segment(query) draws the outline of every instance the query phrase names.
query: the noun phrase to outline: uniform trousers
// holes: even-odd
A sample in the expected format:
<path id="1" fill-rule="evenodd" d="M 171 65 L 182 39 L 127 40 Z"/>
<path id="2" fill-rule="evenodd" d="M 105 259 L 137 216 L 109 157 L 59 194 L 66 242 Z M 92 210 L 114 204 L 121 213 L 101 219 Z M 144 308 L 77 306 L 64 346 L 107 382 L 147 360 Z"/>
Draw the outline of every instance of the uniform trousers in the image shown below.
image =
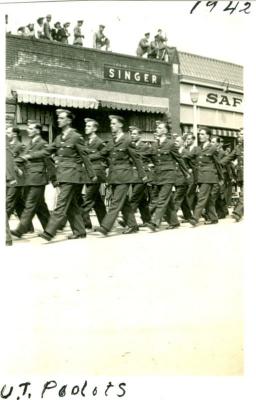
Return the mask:
<path id="1" fill-rule="evenodd" d="M 243 189 L 243 183 L 241 182 L 239 182 L 240 189 L 239 198 L 237 203 L 233 211 L 233 214 L 235 214 L 239 216 L 241 218 L 243 216 L 244 210 L 244 201 L 243 196 L 244 198 Z"/>
<path id="2" fill-rule="evenodd" d="M 193 181 L 190 183 L 189 184 L 186 195 L 188 205 L 191 211 L 193 211 L 195 207 L 197 200 L 197 194 L 196 190 L 197 188 L 197 184 L 193 178 Z"/>
<path id="3" fill-rule="evenodd" d="M 23 234 L 27 232 L 31 226 L 32 221 L 35 214 L 37 215 L 43 228 L 45 228 L 49 219 L 50 215 L 49 211 L 44 199 L 45 185 L 39 186 L 26 186 L 26 192 L 24 208 L 20 217 L 20 221 L 16 230 L 18 233 Z"/>
<path id="4" fill-rule="evenodd" d="M 81 235 L 85 234 L 85 229 L 80 206 L 78 204 L 79 198 L 81 194 L 83 184 L 71 183 L 60 183 L 60 191 L 57 198 L 57 203 L 55 208 L 51 215 L 50 219 L 44 231 L 52 236 L 55 236 L 57 230 L 63 226 L 67 219 L 69 223 L 72 230 L 75 235 Z"/>
<path id="5" fill-rule="evenodd" d="M 95 211 L 98 220 L 101 225 L 101 223 L 106 214 L 106 208 L 104 202 L 100 193 L 100 183 L 95 183 L 97 184 L 86 184 L 86 192 L 84 200 L 82 206 L 82 211 L 83 219 L 85 224 L 89 224 L 90 219 L 89 214 L 89 213 L 92 209 L 92 207 Z"/>
<path id="6" fill-rule="evenodd" d="M 128 196 L 127 196 L 130 184 L 111 184 L 112 192 L 112 196 L 110 205 L 108 211 L 101 224 L 104 229 L 109 232 L 113 226 L 115 221 L 117 218 L 120 211 L 122 212 L 124 219 L 129 227 L 136 227 L 137 225 L 135 217 L 129 202 Z"/>
<path id="7" fill-rule="evenodd" d="M 155 185 L 153 191 L 153 200 L 151 206 L 151 211 L 154 212 L 154 213 L 151 220 L 156 226 L 160 226 L 161 221 L 167 210 L 168 207 L 170 212 L 170 208 L 173 212 L 174 210 L 174 206 L 172 198 L 171 200 L 172 193 L 173 183 L 168 183 L 160 185 Z M 168 215 L 167 217 L 167 221 L 169 219 Z"/>
<path id="8" fill-rule="evenodd" d="M 150 221 L 151 217 L 149 209 L 149 205 L 147 189 L 147 185 L 143 183 L 137 183 L 132 185 L 132 194 L 130 198 L 130 205 L 132 209 L 133 212 L 135 213 L 137 209 L 139 209 L 141 217 L 143 223 L 146 223 Z"/>
<path id="9" fill-rule="evenodd" d="M 218 218 L 215 207 L 215 202 L 216 200 L 214 187 L 216 190 L 216 184 L 212 183 L 200 183 L 199 186 L 199 192 L 196 206 L 194 212 L 193 218 L 197 221 L 199 220 L 201 216 L 203 211 L 207 204 L 207 215 L 211 221 L 218 221 Z"/>

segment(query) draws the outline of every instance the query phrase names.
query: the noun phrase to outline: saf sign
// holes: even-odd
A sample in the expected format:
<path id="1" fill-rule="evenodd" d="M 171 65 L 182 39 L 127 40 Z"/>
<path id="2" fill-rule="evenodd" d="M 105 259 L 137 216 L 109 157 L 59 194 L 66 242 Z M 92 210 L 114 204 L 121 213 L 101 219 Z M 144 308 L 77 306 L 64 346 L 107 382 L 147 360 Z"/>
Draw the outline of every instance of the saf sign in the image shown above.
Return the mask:
<path id="1" fill-rule="evenodd" d="M 156 73 L 144 72 L 130 69 L 113 67 L 114 66 L 106 66 L 105 64 L 104 69 L 104 78 L 110 80 L 136 84 L 152 86 L 156 86 L 160 87 L 161 85 L 161 77 L 160 75 Z"/>
<path id="2" fill-rule="evenodd" d="M 214 104 L 216 103 L 220 105 L 227 106 L 236 107 L 242 103 L 242 98 L 236 97 L 229 97 L 226 95 L 214 93 L 208 93 L 206 98 L 206 102 L 208 102 Z"/>

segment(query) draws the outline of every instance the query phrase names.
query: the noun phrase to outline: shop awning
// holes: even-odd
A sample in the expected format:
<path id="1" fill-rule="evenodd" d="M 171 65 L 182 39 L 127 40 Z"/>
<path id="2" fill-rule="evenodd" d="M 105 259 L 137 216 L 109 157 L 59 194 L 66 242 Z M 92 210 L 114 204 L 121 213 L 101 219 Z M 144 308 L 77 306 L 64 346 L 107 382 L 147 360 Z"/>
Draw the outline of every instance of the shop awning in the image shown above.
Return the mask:
<path id="1" fill-rule="evenodd" d="M 96 99 L 79 96 L 66 95 L 55 93 L 39 92 L 33 91 L 29 91 L 17 89 L 16 91 L 12 91 L 17 93 L 17 99 L 18 103 L 27 103 L 34 104 L 51 105 L 65 107 L 98 109 L 99 103 Z"/>
<path id="2" fill-rule="evenodd" d="M 169 111 L 169 99 L 164 97 L 149 96 L 105 90 L 92 89 L 54 85 L 36 82 L 28 82 L 9 80 L 7 83 L 7 97 L 9 97 L 11 93 L 17 95 L 17 99 L 19 103 L 26 103 L 48 105 L 52 105 L 60 107 L 86 108 L 97 109 L 101 107 L 116 110 L 126 110 L 153 113 L 164 113 Z"/>
<path id="3" fill-rule="evenodd" d="M 231 137 L 236 138 L 238 137 L 238 133 L 239 131 L 223 129 L 212 129 L 212 133 L 215 135 L 225 137 Z"/>
<path id="4" fill-rule="evenodd" d="M 209 130 L 210 129 L 213 135 L 224 137 L 228 137 L 237 138 L 238 136 L 238 132 L 240 131 L 236 130 L 221 129 L 211 128 L 210 126 Z M 182 129 L 184 133 L 192 132 L 193 130 L 193 125 L 186 125 L 182 124 Z"/>

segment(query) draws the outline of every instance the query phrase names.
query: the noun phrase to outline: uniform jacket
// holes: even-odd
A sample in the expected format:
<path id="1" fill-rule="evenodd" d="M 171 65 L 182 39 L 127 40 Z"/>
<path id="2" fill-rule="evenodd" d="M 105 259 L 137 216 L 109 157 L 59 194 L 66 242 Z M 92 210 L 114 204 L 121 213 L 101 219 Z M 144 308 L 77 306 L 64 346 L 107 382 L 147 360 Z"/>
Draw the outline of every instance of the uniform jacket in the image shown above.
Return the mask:
<path id="1" fill-rule="evenodd" d="M 188 174 L 188 170 L 181 155 L 178 151 L 177 147 L 173 141 L 166 138 L 161 144 L 159 143 L 154 146 L 153 150 L 152 159 L 154 166 L 154 182 L 157 186 L 159 184 L 161 185 L 169 183 L 175 183 L 176 181 L 177 163 L 182 171 L 182 174 L 186 176 Z"/>
<path id="2" fill-rule="evenodd" d="M 49 40 L 52 40 L 51 28 L 50 24 L 46 21 L 43 26 L 44 34 L 45 38 Z"/>
<path id="3" fill-rule="evenodd" d="M 109 172 L 107 181 L 111 184 L 122 184 L 133 183 L 134 179 L 134 174 L 133 167 L 135 166 L 138 172 L 140 179 L 146 176 L 140 156 L 136 149 L 131 141 L 131 139 L 124 134 L 119 140 L 118 142 L 109 142 L 108 147 L 108 152 Z"/>
<path id="4" fill-rule="evenodd" d="M 217 183 L 223 179 L 223 175 L 222 168 L 219 161 L 218 155 L 218 151 L 216 145 L 208 143 L 205 148 L 199 146 L 198 165 L 198 183 Z"/>
<path id="5" fill-rule="evenodd" d="M 84 36 L 82 35 L 81 28 L 78 26 L 77 25 L 74 29 L 74 39 L 73 43 L 74 45 L 77 44 L 82 45 L 83 43 L 83 38 Z"/>
<path id="6" fill-rule="evenodd" d="M 97 136 L 93 138 L 91 142 L 87 141 L 86 142 L 86 150 L 94 171 L 97 176 L 98 180 L 99 181 L 96 181 L 101 183 L 106 182 L 106 171 L 107 163 L 106 159 L 107 149 L 106 144 Z M 91 183 L 91 181 L 87 173 L 88 178 L 89 178 L 88 182 L 84 182 L 87 183 Z"/>
<path id="7" fill-rule="evenodd" d="M 20 156 L 24 153 L 25 147 L 25 145 L 17 140 L 13 143 L 8 142 L 7 146 L 8 150 L 9 151 L 10 151 L 14 160 L 17 169 L 18 167 L 23 173 L 21 176 L 17 174 L 16 175 L 16 184 L 11 186 L 16 186 L 21 187 L 19 186 L 24 186 L 25 180 L 24 166 L 24 162 L 18 162 L 19 156 Z"/>
<path id="8" fill-rule="evenodd" d="M 95 173 L 93 169 L 92 165 L 89 159 L 82 136 L 78 132 L 72 128 L 70 128 L 65 138 L 64 139 L 62 134 L 58 135 L 53 143 L 49 145 L 47 150 L 48 154 L 55 153 L 54 162 L 55 160 L 57 182 L 62 183 L 76 183 L 83 184 L 91 178 L 95 177 Z"/>
<path id="9" fill-rule="evenodd" d="M 7 147 L 6 145 L 6 178 L 7 186 L 13 186 L 14 181 L 17 179 L 15 168 L 15 163 L 13 153 L 8 145 Z M 14 186 L 16 186 L 15 183 Z"/>
<path id="10" fill-rule="evenodd" d="M 39 137 L 35 141 L 31 141 L 25 148 L 24 155 L 29 155 L 31 159 L 24 161 L 24 186 L 42 186 L 48 183 L 49 179 L 54 180 L 54 175 L 53 171 L 50 167 L 51 162 L 47 156 L 44 153 L 48 145 L 46 141 Z"/>
<path id="11" fill-rule="evenodd" d="M 151 182 L 153 178 L 153 173 L 152 154 L 153 150 L 151 145 L 148 144 L 142 141 L 137 142 L 139 143 L 132 142 L 132 143 L 139 155 L 140 155 L 143 166 L 143 168 L 147 176 L 147 182 Z M 133 166 L 133 182 L 131 183 L 142 183 L 142 179 L 139 176 L 136 166 Z"/>
<path id="12" fill-rule="evenodd" d="M 243 178 L 244 160 L 244 148 L 243 144 L 238 144 L 235 148 L 230 154 L 226 156 L 221 160 L 221 164 L 223 165 L 227 165 L 229 162 L 234 160 L 237 159 L 237 182 L 243 182 Z"/>
<path id="13" fill-rule="evenodd" d="M 175 186 L 188 185 L 189 183 L 189 179 L 186 178 L 182 172 L 181 168 L 178 162 L 176 160 L 176 175 Z M 188 150 L 183 147 L 184 148 L 182 148 L 178 150 L 181 156 L 182 157 L 187 168 L 187 169 L 191 168 L 189 160 L 186 156 L 187 156 Z"/>

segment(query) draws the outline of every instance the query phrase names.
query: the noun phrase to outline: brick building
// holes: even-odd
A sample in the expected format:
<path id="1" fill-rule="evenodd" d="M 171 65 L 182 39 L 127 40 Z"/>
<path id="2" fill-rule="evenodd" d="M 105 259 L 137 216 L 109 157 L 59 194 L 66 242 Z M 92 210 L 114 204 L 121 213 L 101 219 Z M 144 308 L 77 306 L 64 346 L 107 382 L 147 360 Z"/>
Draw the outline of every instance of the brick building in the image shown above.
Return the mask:
<path id="1" fill-rule="evenodd" d="M 83 118 L 90 117 L 97 119 L 100 125 L 99 133 L 104 139 L 110 135 L 108 114 L 121 114 L 125 119 L 126 123 L 125 129 L 130 125 L 136 124 L 143 130 L 145 138 L 150 138 L 155 129 L 155 120 L 170 119 L 171 114 L 172 127 L 176 131 L 180 131 L 180 102 L 178 53 L 174 47 L 170 53 L 170 63 L 119 54 L 40 40 L 34 40 L 13 35 L 6 35 L 6 120 L 11 120 L 21 128 L 26 141 L 25 125 L 29 119 L 35 119 L 41 122 L 45 138 L 52 140 L 57 133 L 56 108 L 67 108 L 72 110 L 75 116 L 74 125 L 79 131 L 83 131 Z"/>

